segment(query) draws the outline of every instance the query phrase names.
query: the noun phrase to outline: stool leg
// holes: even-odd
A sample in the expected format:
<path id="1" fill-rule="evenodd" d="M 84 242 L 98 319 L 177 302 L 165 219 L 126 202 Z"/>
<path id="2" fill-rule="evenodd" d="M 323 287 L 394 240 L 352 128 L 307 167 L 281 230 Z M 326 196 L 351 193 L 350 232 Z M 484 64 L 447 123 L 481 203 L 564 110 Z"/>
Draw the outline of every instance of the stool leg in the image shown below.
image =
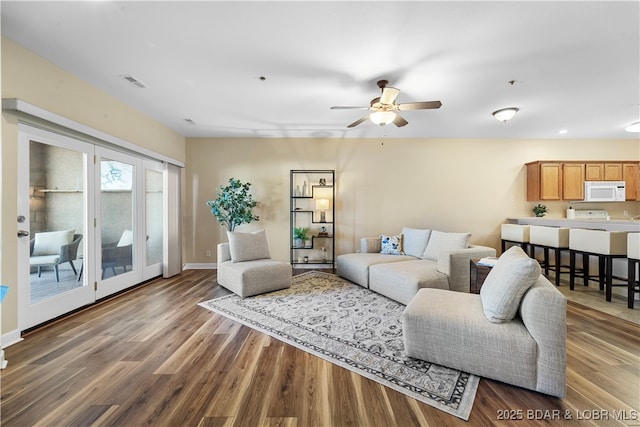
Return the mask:
<path id="1" fill-rule="evenodd" d="M 561 266 L 560 268 L 561 260 L 561 252 L 558 248 L 554 249 L 555 261 L 555 285 L 559 287 L 560 281 L 560 272 Z"/>
<path id="2" fill-rule="evenodd" d="M 544 266 L 545 276 L 547 276 L 548 278 L 549 272 L 549 249 L 548 247 L 544 247 L 543 250 L 543 254 Z"/>
<path id="3" fill-rule="evenodd" d="M 607 261 L 605 264 L 605 258 L 609 258 L 608 257 L 598 256 L 599 270 L 599 287 L 600 291 L 605 289 L 605 285 L 607 282 L 606 280 L 608 268 L 607 269 L 608 263 Z M 610 298 L 609 300 L 606 301 L 610 301 Z"/>
<path id="4" fill-rule="evenodd" d="M 583 270 L 583 284 L 584 286 L 588 286 L 589 279 L 590 275 L 589 260 L 589 255 L 585 253 L 582 254 Z"/>
<path id="5" fill-rule="evenodd" d="M 574 290 L 575 278 L 575 270 L 576 258 L 576 254 L 574 250 L 570 250 L 570 275 L 569 282 L 570 290 Z"/>
<path id="6" fill-rule="evenodd" d="M 606 265 L 605 269 L 606 281 L 605 285 L 606 291 L 605 290 L 606 298 L 606 302 L 610 302 L 612 298 L 612 272 L 613 258 L 608 256 L 602 258 L 606 258 Z"/>
<path id="7" fill-rule="evenodd" d="M 630 259 L 628 261 L 628 276 L 627 274 L 628 282 L 628 308 L 633 309 L 634 305 L 634 294 L 635 282 L 636 262 Z"/>

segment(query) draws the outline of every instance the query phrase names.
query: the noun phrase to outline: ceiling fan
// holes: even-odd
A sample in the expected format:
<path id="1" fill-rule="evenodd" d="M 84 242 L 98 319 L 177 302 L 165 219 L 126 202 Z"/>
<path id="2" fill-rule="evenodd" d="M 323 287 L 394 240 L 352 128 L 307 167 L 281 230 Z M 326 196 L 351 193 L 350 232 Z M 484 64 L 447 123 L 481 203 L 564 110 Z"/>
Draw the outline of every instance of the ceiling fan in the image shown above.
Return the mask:
<path id="1" fill-rule="evenodd" d="M 398 114 L 398 111 L 417 110 L 424 109 L 438 109 L 442 105 L 440 101 L 415 102 L 399 104 L 394 102 L 401 91 L 399 89 L 387 86 L 388 80 L 381 80 L 376 83 L 381 90 L 381 96 L 372 99 L 368 107 L 334 106 L 330 109 L 364 109 L 372 112 L 350 124 L 346 127 L 352 128 L 362 123 L 368 119 L 374 123 L 382 126 L 387 124 L 392 123 L 399 127 L 405 126 L 408 122 Z"/>

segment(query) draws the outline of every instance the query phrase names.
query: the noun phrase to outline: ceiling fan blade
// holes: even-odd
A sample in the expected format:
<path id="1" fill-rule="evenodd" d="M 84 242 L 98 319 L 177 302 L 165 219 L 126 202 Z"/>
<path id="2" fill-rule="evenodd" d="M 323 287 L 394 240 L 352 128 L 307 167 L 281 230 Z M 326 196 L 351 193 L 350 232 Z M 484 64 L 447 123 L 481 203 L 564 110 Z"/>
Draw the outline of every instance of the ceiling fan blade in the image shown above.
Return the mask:
<path id="1" fill-rule="evenodd" d="M 392 87 L 385 87 L 382 89 L 382 93 L 380 97 L 380 103 L 385 104 L 393 104 L 395 100 L 400 92 L 400 90 Z"/>
<path id="2" fill-rule="evenodd" d="M 370 107 L 362 106 L 333 106 L 329 108 L 332 109 L 357 109 L 366 110 Z"/>
<path id="3" fill-rule="evenodd" d="M 350 128 L 354 127 L 362 123 L 367 120 L 368 120 L 369 116 L 367 115 L 350 124 L 346 127 Z"/>
<path id="4" fill-rule="evenodd" d="M 407 123 L 408 125 L 408 121 L 407 121 L 398 114 L 396 112 L 396 116 L 393 122 L 397 127 L 401 127 L 406 125 Z"/>
<path id="5" fill-rule="evenodd" d="M 437 109 L 441 107 L 442 103 L 439 101 L 429 101 L 427 102 L 417 102 L 398 104 L 396 108 L 400 111 L 414 110 L 425 109 Z"/>

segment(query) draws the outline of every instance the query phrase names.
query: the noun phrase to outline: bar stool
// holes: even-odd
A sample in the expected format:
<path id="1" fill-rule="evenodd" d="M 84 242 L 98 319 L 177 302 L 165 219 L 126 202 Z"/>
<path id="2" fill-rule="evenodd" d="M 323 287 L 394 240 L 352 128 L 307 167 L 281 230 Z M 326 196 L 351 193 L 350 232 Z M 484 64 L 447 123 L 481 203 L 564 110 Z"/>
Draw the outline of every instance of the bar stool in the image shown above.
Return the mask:
<path id="1" fill-rule="evenodd" d="M 637 280 L 638 276 L 636 274 L 637 266 L 640 266 L 640 233 L 629 233 L 627 239 L 628 277 L 627 275 L 628 285 L 628 308 L 634 308 L 634 293 L 640 293 L 640 280 Z"/>
<path id="2" fill-rule="evenodd" d="M 611 301 L 612 291 L 612 286 L 629 286 L 625 278 L 625 285 L 613 284 L 613 258 L 627 258 L 627 231 L 611 231 L 580 229 L 570 229 L 569 238 L 570 260 L 570 290 L 574 290 L 575 277 L 582 277 L 584 281 L 584 285 L 587 286 L 589 280 L 593 280 L 589 270 L 589 256 L 594 256 L 598 257 L 599 264 L 598 273 L 598 282 L 601 290 L 605 289 L 606 301 Z M 581 254 L 583 259 L 582 275 L 576 273 L 575 263 L 577 254 Z"/>
<path id="3" fill-rule="evenodd" d="M 509 224 L 501 224 L 501 250 L 503 254 L 506 250 L 507 242 L 522 247 L 525 252 L 529 254 L 529 225 Z"/>
<path id="4" fill-rule="evenodd" d="M 570 274 L 569 265 L 562 265 L 561 260 L 561 254 L 563 250 L 569 251 L 569 228 L 565 227 L 559 227 L 539 226 L 531 225 L 529 229 L 529 242 L 531 250 L 530 254 L 535 260 L 535 252 L 537 248 L 543 248 L 543 260 L 541 263 L 544 268 L 544 274 L 548 277 L 550 270 L 555 272 L 555 284 L 557 287 L 560 283 L 560 274 Z M 554 265 L 550 264 L 549 250 L 554 250 Z M 561 271 L 563 267 L 566 271 Z"/>

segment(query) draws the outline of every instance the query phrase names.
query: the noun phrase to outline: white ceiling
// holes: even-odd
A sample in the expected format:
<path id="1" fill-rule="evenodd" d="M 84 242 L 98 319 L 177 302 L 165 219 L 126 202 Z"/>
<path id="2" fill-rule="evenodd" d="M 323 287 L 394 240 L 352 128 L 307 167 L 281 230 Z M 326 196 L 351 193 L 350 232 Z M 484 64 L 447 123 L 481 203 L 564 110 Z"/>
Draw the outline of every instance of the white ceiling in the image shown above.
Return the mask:
<path id="1" fill-rule="evenodd" d="M 1 1 L 2 34 L 187 137 L 482 138 L 639 138 L 623 130 L 625 126 L 640 119 L 640 1 L 496 2 L 473 1 L 349 2 L 305 1 L 283 2 L 208 1 L 116 2 L 31 2 Z M 440 109 L 402 112 L 409 124 L 402 128 L 377 126 L 368 121 L 350 130 L 345 126 L 367 113 L 359 110 L 330 110 L 331 105 L 366 105 L 380 93 L 375 82 L 382 78 L 401 90 L 397 103 L 438 100 L 444 105 Z M 518 106 L 521 112 L 507 125 L 495 120 L 490 112 L 508 106 Z M 127 73 L 149 86 L 142 90 L 121 79 Z"/>

